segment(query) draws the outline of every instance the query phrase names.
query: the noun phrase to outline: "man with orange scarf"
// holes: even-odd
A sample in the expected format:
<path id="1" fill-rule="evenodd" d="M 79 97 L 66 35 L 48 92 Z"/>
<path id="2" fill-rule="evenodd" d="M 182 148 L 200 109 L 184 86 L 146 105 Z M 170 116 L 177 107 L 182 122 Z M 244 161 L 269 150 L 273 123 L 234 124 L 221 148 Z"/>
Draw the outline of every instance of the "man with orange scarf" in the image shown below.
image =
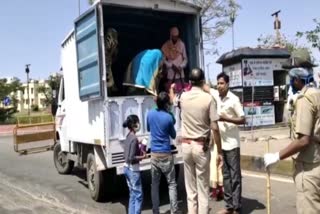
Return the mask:
<path id="1" fill-rule="evenodd" d="M 185 45 L 181 39 L 179 37 L 179 31 L 177 27 L 172 27 L 170 30 L 170 38 L 167 42 L 166 41 L 162 47 L 162 51 L 164 55 L 164 63 L 168 81 L 166 85 L 166 89 L 169 90 L 171 84 L 174 83 L 179 91 L 183 89 L 184 85 L 184 68 L 186 67 L 187 63 L 187 57 Z"/>

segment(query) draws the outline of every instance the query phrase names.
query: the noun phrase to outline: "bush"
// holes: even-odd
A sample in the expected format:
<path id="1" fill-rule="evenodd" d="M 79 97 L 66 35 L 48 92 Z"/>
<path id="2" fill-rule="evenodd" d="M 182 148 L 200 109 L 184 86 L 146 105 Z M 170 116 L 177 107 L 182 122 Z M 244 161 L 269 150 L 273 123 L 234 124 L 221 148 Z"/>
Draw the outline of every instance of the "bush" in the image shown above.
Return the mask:
<path id="1" fill-rule="evenodd" d="M 6 125 L 12 124 L 16 124 L 17 121 L 15 117 L 11 117 L 7 118 L 4 122 L 0 122 L 1 124 Z"/>
<path id="2" fill-rule="evenodd" d="M 16 109 L 14 108 L 0 108 L 0 123 L 3 124 L 8 122 L 12 117 L 12 116 L 16 111 Z"/>
<path id="3" fill-rule="evenodd" d="M 32 111 L 37 112 L 39 111 L 39 106 L 37 105 L 33 105 L 35 104 L 31 105 L 31 107 Z"/>
<path id="4" fill-rule="evenodd" d="M 36 115 L 34 116 L 19 116 L 16 118 L 19 125 L 24 124 L 31 124 L 44 123 L 53 122 L 54 120 L 53 116 L 51 115 Z"/>

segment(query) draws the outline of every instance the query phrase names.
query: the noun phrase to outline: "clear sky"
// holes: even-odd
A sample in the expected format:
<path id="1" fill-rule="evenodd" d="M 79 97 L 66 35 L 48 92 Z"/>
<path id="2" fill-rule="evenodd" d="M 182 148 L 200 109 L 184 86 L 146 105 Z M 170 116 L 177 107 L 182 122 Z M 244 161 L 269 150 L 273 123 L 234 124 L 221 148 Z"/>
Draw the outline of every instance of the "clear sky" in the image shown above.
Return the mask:
<path id="1" fill-rule="evenodd" d="M 8 0 L 2 2 L 0 9 L 0 77 L 8 77 L 15 76 L 25 81 L 26 77 L 25 70 L 25 64 L 31 64 L 30 71 L 30 77 L 36 79 L 48 77 L 50 73 L 58 71 L 60 67 L 60 46 L 61 42 L 70 31 L 73 26 L 73 22 L 78 14 L 78 0 Z M 235 47 L 256 46 L 258 37 L 262 34 L 264 35 L 273 33 L 273 17 L 270 15 L 281 8 L 280 18 L 282 22 L 282 33 L 292 38 L 297 31 L 302 31 L 310 29 L 314 26 L 312 22 L 312 18 L 320 18 L 319 12 L 320 4 L 320 0 L 309 0 L 305 1 L 297 0 L 240 0 L 238 1 L 242 8 L 235 23 Z M 219 39 L 217 44 L 220 54 L 232 49 L 231 36 L 231 28 Z M 210 78 L 215 80 L 215 75 L 222 70 L 215 62 L 219 56 L 206 56 L 206 64 L 210 62 Z M 87 0 L 80 0 L 81 4 L 81 10 L 84 11 L 88 7 Z M 319 61 L 320 57 L 316 53 L 315 58 Z"/>
<path id="2" fill-rule="evenodd" d="M 7 1 L 2 1 L 0 9 L 0 60 L 0 77 L 4 77 L 15 76 L 24 81 L 26 80 L 25 68 L 25 64 L 31 64 L 30 71 L 30 77 L 35 79 L 46 78 L 53 72 L 59 71 L 60 67 L 60 46 L 61 42 L 73 27 L 73 22 L 78 14 L 78 0 L 9 0 Z M 88 5 L 86 0 L 80 0 L 83 11 Z"/>

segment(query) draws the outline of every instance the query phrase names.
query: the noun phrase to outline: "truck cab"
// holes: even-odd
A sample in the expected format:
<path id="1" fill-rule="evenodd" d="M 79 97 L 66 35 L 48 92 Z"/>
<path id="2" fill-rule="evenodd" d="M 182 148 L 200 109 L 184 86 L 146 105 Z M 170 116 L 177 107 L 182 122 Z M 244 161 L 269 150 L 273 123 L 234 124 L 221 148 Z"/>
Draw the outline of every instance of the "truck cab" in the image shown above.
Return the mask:
<path id="1" fill-rule="evenodd" d="M 138 0 L 134 1 L 122 0 L 101 0 L 95 2 L 90 9 L 75 20 L 74 28 L 61 44 L 61 60 L 63 76 L 60 86 L 57 112 L 56 117 L 57 143 L 54 149 L 54 159 L 56 167 L 59 173 L 64 174 L 70 173 L 74 165 L 87 168 L 87 176 L 89 189 L 94 200 L 101 200 L 104 189 L 114 185 L 104 181 L 108 180 L 105 176 L 114 177 L 118 174 L 122 174 L 122 168 L 124 163 L 123 150 L 123 141 L 128 133 L 121 125 L 128 115 L 135 114 L 139 116 L 141 123 L 141 129 L 137 134 L 139 138 L 149 138 L 146 125 L 147 112 L 155 105 L 153 96 L 147 94 L 133 93 L 128 94 L 128 88 L 122 84 L 127 67 L 134 56 L 141 51 L 147 49 L 159 49 L 169 38 L 169 29 L 173 26 L 177 26 L 180 31 L 180 36 L 186 46 L 188 58 L 188 64 L 185 71 L 186 77 L 193 67 L 203 67 L 203 60 L 201 34 L 200 8 L 194 5 L 180 1 L 170 0 Z M 113 60 L 108 59 L 107 35 L 110 29 L 117 32 L 117 54 Z M 175 157 L 175 164 L 183 163 L 180 146 L 172 140 L 172 151 Z M 174 112 L 176 119 L 176 129 L 179 136 L 181 125 L 179 115 L 179 109 L 175 107 Z M 112 73 L 115 87 L 108 87 L 108 69 L 112 69 Z M 150 160 L 146 159 L 141 162 L 141 170 L 150 170 Z"/>

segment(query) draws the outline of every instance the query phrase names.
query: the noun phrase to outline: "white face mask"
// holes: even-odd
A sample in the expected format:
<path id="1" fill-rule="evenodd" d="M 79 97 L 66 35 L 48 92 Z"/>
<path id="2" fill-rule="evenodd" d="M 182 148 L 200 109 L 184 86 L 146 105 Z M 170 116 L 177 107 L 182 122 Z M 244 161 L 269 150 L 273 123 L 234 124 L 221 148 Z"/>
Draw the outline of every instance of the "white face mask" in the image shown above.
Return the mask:
<path id="1" fill-rule="evenodd" d="M 134 129 L 135 132 L 139 132 L 140 130 L 140 123 L 137 123 L 135 128 Z"/>

